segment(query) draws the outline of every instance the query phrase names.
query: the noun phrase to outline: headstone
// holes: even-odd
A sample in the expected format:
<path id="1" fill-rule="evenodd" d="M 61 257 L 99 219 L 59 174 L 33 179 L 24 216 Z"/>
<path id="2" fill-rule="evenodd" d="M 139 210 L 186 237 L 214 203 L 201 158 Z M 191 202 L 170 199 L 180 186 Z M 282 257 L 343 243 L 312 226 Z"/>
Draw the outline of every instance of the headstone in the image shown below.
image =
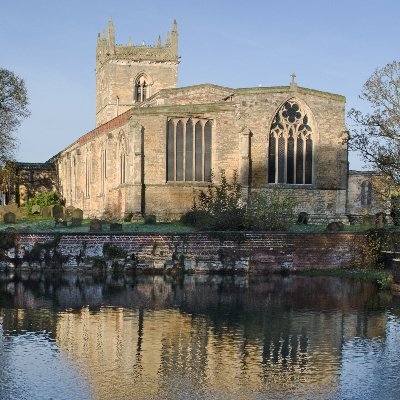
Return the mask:
<path id="1" fill-rule="evenodd" d="M 90 227 L 89 231 L 92 232 L 101 232 L 102 230 L 102 223 L 101 221 L 97 219 L 94 219 L 90 221 Z"/>
<path id="2" fill-rule="evenodd" d="M 81 226 L 83 218 L 83 212 L 81 209 L 77 208 L 72 211 L 72 218 L 71 225 L 76 227 L 77 226 Z"/>
<path id="3" fill-rule="evenodd" d="M 117 232 L 121 232 L 123 227 L 123 225 L 119 223 L 111 223 L 110 226 L 110 231 Z"/>
<path id="4" fill-rule="evenodd" d="M 149 224 L 151 225 L 156 224 L 156 215 L 149 214 L 151 215 L 145 215 L 144 220 L 144 224 Z"/>
<path id="5" fill-rule="evenodd" d="M 46 206 L 42 208 L 41 213 L 42 217 L 47 218 L 53 217 L 52 216 L 52 207 L 50 206 Z"/>
<path id="6" fill-rule="evenodd" d="M 8 212 L 4 214 L 3 219 L 5 224 L 15 224 L 16 222 L 16 215 L 12 212 Z"/>
<path id="7" fill-rule="evenodd" d="M 357 217 L 354 215 L 349 214 L 347 215 L 348 219 L 350 225 L 356 225 L 357 223 Z"/>
<path id="8" fill-rule="evenodd" d="M 308 224 L 308 213 L 304 212 L 300 212 L 298 216 L 297 223 L 298 224 Z"/>
<path id="9" fill-rule="evenodd" d="M 65 219 L 65 209 L 63 206 L 59 205 L 54 205 L 52 209 L 53 217 L 56 219 Z"/>
<path id="10" fill-rule="evenodd" d="M 329 223 L 326 228 L 327 231 L 343 231 L 345 226 L 342 222 L 338 221 L 334 221 Z"/>
<path id="11" fill-rule="evenodd" d="M 40 205 L 33 205 L 31 211 L 32 214 L 40 214 L 41 212 L 41 210 Z"/>
<path id="12" fill-rule="evenodd" d="M 71 206 L 69 206 L 65 208 L 65 215 L 67 218 L 71 218 L 72 216 L 72 214 L 75 209 L 75 207 Z"/>
<path id="13" fill-rule="evenodd" d="M 386 218 L 386 214 L 383 212 L 379 212 L 375 214 L 375 227 L 381 229 L 385 227 L 387 222 Z"/>

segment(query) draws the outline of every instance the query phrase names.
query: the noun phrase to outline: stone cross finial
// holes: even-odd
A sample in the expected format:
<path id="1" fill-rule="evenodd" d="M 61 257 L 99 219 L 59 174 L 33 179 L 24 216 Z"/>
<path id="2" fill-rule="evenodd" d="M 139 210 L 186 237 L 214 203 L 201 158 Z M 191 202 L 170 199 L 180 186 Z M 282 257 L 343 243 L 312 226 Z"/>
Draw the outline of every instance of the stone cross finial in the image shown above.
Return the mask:
<path id="1" fill-rule="evenodd" d="M 290 75 L 292 79 L 290 85 L 290 89 L 292 90 L 296 90 L 297 88 L 296 75 L 297 74 L 293 73 Z"/>

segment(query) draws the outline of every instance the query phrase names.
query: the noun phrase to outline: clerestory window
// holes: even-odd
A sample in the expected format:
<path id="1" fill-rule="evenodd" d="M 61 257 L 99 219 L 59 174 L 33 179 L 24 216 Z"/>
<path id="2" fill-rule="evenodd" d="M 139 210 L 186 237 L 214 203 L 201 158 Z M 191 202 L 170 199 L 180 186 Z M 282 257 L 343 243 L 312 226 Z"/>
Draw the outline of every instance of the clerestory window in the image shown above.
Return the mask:
<path id="1" fill-rule="evenodd" d="M 169 119 L 167 126 L 167 181 L 210 181 L 211 177 L 212 159 L 212 121 L 204 119 L 199 120 L 195 119 Z"/>
<path id="2" fill-rule="evenodd" d="M 310 122 L 309 116 L 295 100 L 289 100 L 279 109 L 274 118 L 271 126 L 269 138 L 268 163 L 268 183 L 294 184 L 312 184 L 313 178 L 313 133 Z"/>

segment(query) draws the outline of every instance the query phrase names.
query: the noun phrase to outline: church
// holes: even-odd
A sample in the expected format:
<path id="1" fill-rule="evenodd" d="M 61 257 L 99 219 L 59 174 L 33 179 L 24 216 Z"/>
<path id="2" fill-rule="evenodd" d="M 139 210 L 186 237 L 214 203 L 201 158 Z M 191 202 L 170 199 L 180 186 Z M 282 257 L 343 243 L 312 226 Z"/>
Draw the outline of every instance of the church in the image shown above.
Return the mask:
<path id="1" fill-rule="evenodd" d="M 297 210 L 307 212 L 312 222 L 317 222 L 344 218 L 346 214 L 373 213 L 372 174 L 366 173 L 348 172 L 347 132 L 345 122 L 345 98 L 340 95 L 299 87 L 293 74 L 289 86 L 238 88 L 230 88 L 211 84 L 177 87 L 179 62 L 178 43 L 178 28 L 175 20 L 163 43 L 159 37 L 157 45 L 115 44 L 114 22 L 110 21 L 107 30 L 98 35 L 96 51 L 96 127 L 50 159 L 42 168 L 54 169 L 56 185 L 66 204 L 81 208 L 87 217 L 116 218 L 154 214 L 160 220 L 173 220 L 192 208 L 194 198 L 209 185 L 211 173 L 217 183 L 223 170 L 230 179 L 236 170 L 245 195 L 255 191 L 279 187 L 294 193 L 298 203 Z M 34 182 L 35 171 L 26 163 L 18 163 Z M 19 189 L 20 204 L 24 201 L 24 190 Z"/>

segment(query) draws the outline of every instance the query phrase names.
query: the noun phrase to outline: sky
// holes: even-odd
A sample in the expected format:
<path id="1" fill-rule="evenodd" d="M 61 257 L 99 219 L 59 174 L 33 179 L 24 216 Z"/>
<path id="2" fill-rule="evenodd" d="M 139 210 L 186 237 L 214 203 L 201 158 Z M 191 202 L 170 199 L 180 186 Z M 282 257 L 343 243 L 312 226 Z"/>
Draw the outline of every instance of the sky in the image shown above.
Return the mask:
<path id="1" fill-rule="evenodd" d="M 132 0 L 105 1 L 101 0 L 0 0 L 0 67 L 12 70 L 25 80 L 30 101 L 31 116 L 23 122 L 17 133 L 20 144 L 16 157 L 17 161 L 44 162 L 81 136 L 95 127 L 95 51 L 97 34 L 107 26 L 109 18 L 113 18 L 116 34 L 116 43 L 125 44 L 131 37 L 134 44 L 155 44 L 159 34 L 165 39 L 166 32 L 171 30 L 174 18 L 178 21 L 180 62 L 178 86 L 185 86 L 203 83 L 212 83 L 233 88 L 261 86 L 281 86 L 290 84 L 290 74 L 296 72 L 298 86 L 344 95 L 347 99 L 346 109 L 355 108 L 366 111 L 369 107 L 358 98 L 365 82 L 375 69 L 400 58 L 398 42 L 400 35 L 400 0 L 334 0 L 277 1 L 263 0 L 230 1 Z M 366 168 L 356 154 L 350 154 L 350 169 Z"/>

